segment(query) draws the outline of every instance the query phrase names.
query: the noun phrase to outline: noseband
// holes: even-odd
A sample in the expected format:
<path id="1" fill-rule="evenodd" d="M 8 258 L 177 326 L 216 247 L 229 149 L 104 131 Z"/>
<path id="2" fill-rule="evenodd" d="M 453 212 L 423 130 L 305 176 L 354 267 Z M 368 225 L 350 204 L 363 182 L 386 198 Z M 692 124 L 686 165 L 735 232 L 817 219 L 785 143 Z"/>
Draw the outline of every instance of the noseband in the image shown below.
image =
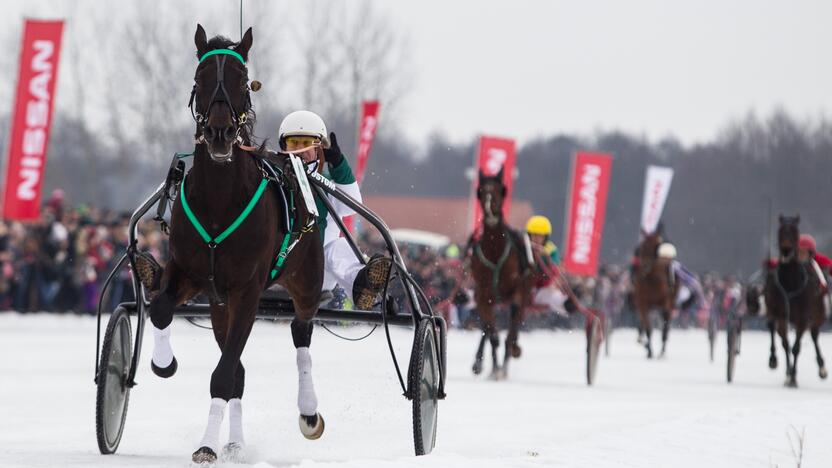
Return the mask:
<path id="1" fill-rule="evenodd" d="M 189 106 L 192 116 L 198 127 L 198 142 L 204 142 L 204 136 L 202 133 L 202 129 L 206 123 L 212 107 L 215 102 L 225 102 L 229 107 L 231 111 L 232 119 L 235 129 L 235 140 L 238 144 L 242 142 L 240 135 L 241 128 L 245 124 L 247 113 L 251 106 L 250 94 L 246 91 L 246 105 L 242 112 L 238 114 L 235 109 L 225 86 L 224 81 L 224 69 L 226 62 L 227 56 L 232 56 L 241 62 L 245 68 L 246 63 L 243 57 L 238 53 L 229 49 L 215 49 L 204 54 L 199 61 L 200 65 L 207 57 L 214 56 L 217 64 L 217 83 L 212 92 L 208 107 L 203 114 L 199 112 L 195 109 L 196 84 L 194 86 L 189 101 Z"/>

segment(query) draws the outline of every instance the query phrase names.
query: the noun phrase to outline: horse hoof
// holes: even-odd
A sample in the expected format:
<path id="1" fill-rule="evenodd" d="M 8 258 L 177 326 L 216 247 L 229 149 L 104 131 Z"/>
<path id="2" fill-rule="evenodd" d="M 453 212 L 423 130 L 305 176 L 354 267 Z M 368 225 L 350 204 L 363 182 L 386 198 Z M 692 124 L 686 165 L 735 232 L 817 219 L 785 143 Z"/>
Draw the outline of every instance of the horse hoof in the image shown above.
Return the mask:
<path id="1" fill-rule="evenodd" d="M 825 379 L 828 377 L 828 373 L 826 368 L 825 367 L 821 367 L 819 370 L 819 375 L 821 379 Z"/>
<path id="2" fill-rule="evenodd" d="M 785 387 L 790 388 L 797 388 L 798 386 L 796 380 L 787 379 L 787 380 L 784 385 Z"/>
<path id="3" fill-rule="evenodd" d="M 311 416 L 299 415 L 299 424 L 300 430 L 304 437 L 310 440 L 315 440 L 320 438 L 324 431 L 325 425 L 324 420 L 318 412 L 317 414 Z"/>
<path id="4" fill-rule="evenodd" d="M 177 371 L 178 365 L 176 358 L 174 357 L 170 365 L 164 368 L 157 366 L 151 359 L 151 368 L 154 374 L 162 378 L 168 378 L 174 375 Z"/>
<path id="5" fill-rule="evenodd" d="M 472 372 L 473 370 L 474 375 L 478 375 L 482 373 L 483 364 L 482 360 L 476 360 L 472 367 Z"/>
<path id="6" fill-rule="evenodd" d="M 215 463 L 217 459 L 216 453 L 210 448 L 206 446 L 203 446 L 193 453 L 192 458 L 193 463 L 198 464 L 208 464 Z"/>
<path id="7" fill-rule="evenodd" d="M 504 369 L 502 368 L 497 368 L 499 369 L 494 369 L 491 373 L 489 377 L 491 380 L 498 381 L 504 380 L 506 377 L 506 373 Z"/>
<path id="8" fill-rule="evenodd" d="M 223 447 L 221 457 L 222 461 L 233 463 L 244 463 L 243 448 L 243 444 L 240 442 L 230 442 Z"/>
<path id="9" fill-rule="evenodd" d="M 770 369 L 776 369 L 778 365 L 778 361 L 777 361 L 776 357 L 772 356 L 769 360 L 769 364 L 768 364 Z"/>
<path id="10" fill-rule="evenodd" d="M 514 345 L 512 349 L 512 350 L 511 354 L 513 358 L 520 358 L 522 354 L 522 350 L 520 346 L 518 345 Z"/>

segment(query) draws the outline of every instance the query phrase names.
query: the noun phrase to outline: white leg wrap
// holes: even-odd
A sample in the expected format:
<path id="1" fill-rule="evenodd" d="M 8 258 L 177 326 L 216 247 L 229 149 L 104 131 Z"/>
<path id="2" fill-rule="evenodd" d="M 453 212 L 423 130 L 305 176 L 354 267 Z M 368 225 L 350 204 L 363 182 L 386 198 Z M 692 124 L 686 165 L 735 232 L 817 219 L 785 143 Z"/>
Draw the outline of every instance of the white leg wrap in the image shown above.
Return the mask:
<path id="1" fill-rule="evenodd" d="M 219 436 L 220 428 L 224 416 L 224 412 L 227 402 L 220 398 L 212 398 L 209 413 L 207 426 L 204 435 L 200 444 L 200 447 L 209 447 L 216 453 L 218 453 L 219 447 Z"/>
<path id="2" fill-rule="evenodd" d="M 311 371 L 312 362 L 308 347 L 301 347 L 297 349 L 297 363 L 299 379 L 298 406 L 301 415 L 312 416 L 316 414 L 317 410 L 317 398 L 315 394 Z"/>
<path id="3" fill-rule="evenodd" d="M 155 365 L 161 368 L 166 368 L 171 364 L 174 357 L 170 343 L 171 325 L 170 323 L 165 329 L 161 330 L 152 325 L 154 340 L 154 347 L 152 356 L 152 360 Z"/>
<path id="4" fill-rule="evenodd" d="M 234 398 L 228 401 L 229 415 L 229 443 L 237 443 L 243 446 L 244 442 L 242 424 L 242 411 L 241 400 L 237 398 Z"/>

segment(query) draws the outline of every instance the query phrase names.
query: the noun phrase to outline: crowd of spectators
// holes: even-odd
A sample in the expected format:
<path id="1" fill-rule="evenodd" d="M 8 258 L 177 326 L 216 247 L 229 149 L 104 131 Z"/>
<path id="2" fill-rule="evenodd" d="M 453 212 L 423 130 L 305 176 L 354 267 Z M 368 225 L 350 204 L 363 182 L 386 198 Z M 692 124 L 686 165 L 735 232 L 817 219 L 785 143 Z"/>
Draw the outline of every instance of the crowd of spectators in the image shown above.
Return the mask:
<path id="1" fill-rule="evenodd" d="M 107 276 L 121 257 L 127 244 L 127 233 L 130 214 L 111 211 L 85 205 L 69 207 L 58 189 L 48 198 L 38 221 L 25 223 L 0 221 L 0 310 L 95 313 L 102 287 Z M 410 273 L 422 288 L 435 309 L 445 315 L 452 327 L 477 328 L 472 280 L 464 273 L 462 251 L 456 244 L 438 249 L 420 245 L 402 244 L 400 248 Z M 628 304 L 629 274 L 626 268 L 615 265 L 603 266 L 597 278 L 568 277 L 569 283 L 584 305 L 601 312 L 617 326 L 636 326 L 636 319 Z M 675 320 L 678 326 L 705 326 L 712 312 L 722 308 L 723 290 L 736 284 L 736 278 L 721 279 L 716 273 L 703 276 L 705 300 L 679 310 Z M 167 239 L 156 222 L 145 220 L 138 225 L 139 246 L 161 260 L 167 256 Z M 578 313 L 567 317 L 533 306 L 527 313 L 525 326 L 571 328 L 584 323 Z M 123 267 L 114 278 L 104 301 L 104 311 L 113 310 L 119 302 L 134 300 L 129 269 Z M 370 253 L 384 251 L 380 237 L 364 233 L 359 239 L 363 250 Z"/>
<path id="2" fill-rule="evenodd" d="M 13 221 L 0 221 L 0 310 L 92 313 L 97 309 L 102 284 L 123 253 L 127 243 L 127 228 L 130 215 L 83 205 L 71 207 L 65 204 L 62 192 L 56 189 L 48 199 L 38 220 L 24 223 Z M 159 257 L 166 253 L 166 237 L 160 233 L 155 222 L 146 221 L 139 224 L 140 244 Z M 120 301 L 132 299 L 133 294 L 128 271 L 125 267 L 114 279 L 106 300 L 105 309 L 112 310 Z"/>

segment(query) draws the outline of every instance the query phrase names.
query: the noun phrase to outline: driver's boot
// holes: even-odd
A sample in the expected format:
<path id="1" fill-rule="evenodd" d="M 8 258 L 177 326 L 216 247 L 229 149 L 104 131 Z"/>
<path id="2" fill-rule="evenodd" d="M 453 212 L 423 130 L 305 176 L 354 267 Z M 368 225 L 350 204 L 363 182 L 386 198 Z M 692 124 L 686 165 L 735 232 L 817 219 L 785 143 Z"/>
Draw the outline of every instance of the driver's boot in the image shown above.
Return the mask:
<path id="1" fill-rule="evenodd" d="M 353 296 L 355 308 L 359 310 L 370 310 L 375 302 L 378 295 L 385 285 L 389 274 L 392 263 L 390 258 L 377 254 L 376 253 L 359 272 L 354 281 L 353 286 Z"/>
<path id="2" fill-rule="evenodd" d="M 159 292 L 163 268 L 149 252 L 137 252 L 135 261 L 136 274 L 147 292 L 149 300 L 154 298 Z"/>

